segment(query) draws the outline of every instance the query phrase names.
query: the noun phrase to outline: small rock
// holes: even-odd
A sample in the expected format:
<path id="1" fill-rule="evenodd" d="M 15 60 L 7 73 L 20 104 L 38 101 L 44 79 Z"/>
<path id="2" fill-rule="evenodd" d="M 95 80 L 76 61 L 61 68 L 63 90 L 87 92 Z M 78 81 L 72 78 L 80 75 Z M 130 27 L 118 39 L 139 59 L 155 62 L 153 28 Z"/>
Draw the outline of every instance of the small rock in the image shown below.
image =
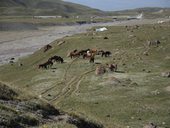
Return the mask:
<path id="1" fill-rule="evenodd" d="M 146 125 L 142 128 L 157 128 L 157 126 L 155 124 L 151 123 Z"/>
<path id="2" fill-rule="evenodd" d="M 138 120 L 143 120 L 140 118 L 138 118 Z"/>
<path id="3" fill-rule="evenodd" d="M 164 125 L 167 123 L 163 122 L 161 123 Z"/>
<path id="4" fill-rule="evenodd" d="M 104 37 L 104 39 L 108 39 L 108 37 Z"/>
<path id="5" fill-rule="evenodd" d="M 110 117 L 110 115 L 106 115 L 106 117 Z"/>
<path id="6" fill-rule="evenodd" d="M 151 73 L 151 71 L 147 71 L 147 73 Z"/>
<path id="7" fill-rule="evenodd" d="M 106 71 L 105 67 L 103 66 L 100 66 L 96 67 L 95 75 L 96 74 L 97 75 L 101 75 L 105 73 Z"/>
<path id="8" fill-rule="evenodd" d="M 137 86 L 139 85 L 135 82 L 134 82 L 132 83 L 131 84 L 131 85 L 136 86 Z"/>
<path id="9" fill-rule="evenodd" d="M 162 77 L 166 77 L 170 78 L 170 72 L 163 72 L 161 75 Z"/>
<path id="10" fill-rule="evenodd" d="M 48 94 L 48 96 L 51 96 L 51 94 Z"/>
<path id="11" fill-rule="evenodd" d="M 142 54 L 148 56 L 149 55 L 148 52 L 145 52 Z"/>
<path id="12" fill-rule="evenodd" d="M 142 71 L 147 71 L 144 69 L 142 69 Z"/>

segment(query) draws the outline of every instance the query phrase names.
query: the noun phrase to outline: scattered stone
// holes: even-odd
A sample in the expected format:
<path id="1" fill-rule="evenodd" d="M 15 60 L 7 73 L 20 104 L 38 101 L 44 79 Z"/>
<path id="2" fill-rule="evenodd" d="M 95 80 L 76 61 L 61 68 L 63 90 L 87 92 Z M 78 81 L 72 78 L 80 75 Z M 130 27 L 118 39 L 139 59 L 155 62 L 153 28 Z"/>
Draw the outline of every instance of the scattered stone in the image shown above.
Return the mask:
<path id="1" fill-rule="evenodd" d="M 143 120 L 140 118 L 138 118 L 138 120 Z"/>
<path id="2" fill-rule="evenodd" d="M 11 58 L 10 60 L 15 60 L 15 58 Z"/>
<path id="3" fill-rule="evenodd" d="M 142 69 L 142 71 L 147 71 L 144 69 Z"/>
<path id="4" fill-rule="evenodd" d="M 155 124 L 151 123 L 146 125 L 142 128 L 157 128 L 157 126 Z"/>
<path id="5" fill-rule="evenodd" d="M 131 85 L 136 86 L 137 86 L 139 85 L 135 82 L 134 82 L 132 83 L 131 84 Z"/>
<path id="6" fill-rule="evenodd" d="M 142 53 L 144 54 L 142 55 L 149 56 L 148 52 L 146 51 Z"/>
<path id="7" fill-rule="evenodd" d="M 51 94 L 49 94 L 47 95 L 51 97 Z"/>
<path id="8" fill-rule="evenodd" d="M 104 37 L 104 39 L 110 39 L 108 37 Z"/>
<path id="9" fill-rule="evenodd" d="M 151 73 L 150 69 L 148 72 L 147 70 L 147 73 Z"/>
<path id="10" fill-rule="evenodd" d="M 110 115 L 106 115 L 106 117 L 110 117 Z"/>
<path id="11" fill-rule="evenodd" d="M 96 75 L 101 75 L 105 73 L 106 71 L 105 67 L 100 65 L 101 66 L 97 66 L 95 72 Z"/>
<path id="12" fill-rule="evenodd" d="M 24 65 L 21 63 L 19 63 L 19 66 L 22 67 Z"/>
<path id="13" fill-rule="evenodd" d="M 170 78 L 170 70 L 169 72 L 165 72 L 161 73 L 161 76 L 164 77 Z"/>
<path id="14" fill-rule="evenodd" d="M 163 122 L 161 123 L 164 125 L 167 123 Z"/>

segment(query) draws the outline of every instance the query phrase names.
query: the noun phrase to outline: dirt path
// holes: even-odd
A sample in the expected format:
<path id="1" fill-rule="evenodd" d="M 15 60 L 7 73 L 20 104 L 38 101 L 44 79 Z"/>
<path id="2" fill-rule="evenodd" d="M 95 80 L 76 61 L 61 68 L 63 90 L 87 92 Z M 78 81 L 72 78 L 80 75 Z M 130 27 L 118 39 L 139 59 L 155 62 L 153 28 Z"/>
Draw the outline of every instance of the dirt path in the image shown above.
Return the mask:
<path id="1" fill-rule="evenodd" d="M 61 38 L 65 36 L 86 32 L 86 30 L 94 26 L 112 26 L 125 25 L 144 24 L 150 24 L 157 23 L 158 20 L 160 20 L 161 19 L 154 20 L 149 20 L 143 19 L 145 20 L 140 20 L 120 21 L 109 23 L 104 23 L 88 24 L 84 25 L 64 26 L 59 26 L 47 27 L 39 28 L 39 30 L 16 31 L 0 31 L 0 65 L 5 63 L 9 62 L 10 58 L 14 57 L 15 59 L 31 54 L 39 49 L 45 45 L 50 43 L 55 40 Z"/>

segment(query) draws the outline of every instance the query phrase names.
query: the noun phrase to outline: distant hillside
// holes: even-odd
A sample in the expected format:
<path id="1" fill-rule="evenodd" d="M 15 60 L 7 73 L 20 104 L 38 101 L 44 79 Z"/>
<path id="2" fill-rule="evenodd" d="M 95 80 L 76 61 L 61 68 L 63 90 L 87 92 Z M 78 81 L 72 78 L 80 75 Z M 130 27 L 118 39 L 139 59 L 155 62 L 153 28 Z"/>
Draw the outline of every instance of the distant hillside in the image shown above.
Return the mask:
<path id="1" fill-rule="evenodd" d="M 151 7 L 147 7 L 145 8 L 141 8 L 126 10 L 119 11 L 109 12 L 110 15 L 136 15 L 140 13 L 143 13 L 145 18 L 166 18 L 170 16 L 170 8 L 165 8 Z"/>
<path id="2" fill-rule="evenodd" d="M 84 15 L 101 15 L 105 13 L 101 11 L 96 9 L 93 9 L 89 7 L 77 4 L 69 3 L 71 2 L 66 2 L 59 0 L 1 0 L 0 3 L 0 15 L 71 15 L 75 14 L 79 15 L 83 14 Z"/>

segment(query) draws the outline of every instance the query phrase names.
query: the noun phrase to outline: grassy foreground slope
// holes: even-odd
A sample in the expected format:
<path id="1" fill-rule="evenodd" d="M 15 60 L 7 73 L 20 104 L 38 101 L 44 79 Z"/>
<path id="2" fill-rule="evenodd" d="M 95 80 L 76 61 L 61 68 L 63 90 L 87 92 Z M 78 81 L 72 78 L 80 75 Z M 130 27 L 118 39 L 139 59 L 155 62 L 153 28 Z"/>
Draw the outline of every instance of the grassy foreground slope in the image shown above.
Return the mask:
<path id="1" fill-rule="evenodd" d="M 43 49 L 42 49 L 29 56 L 22 59 L 12 65 L 11 64 L 5 65 L 0 67 L 0 80 L 17 88 L 19 88 L 40 96 L 45 100 L 63 110 L 80 116 L 89 120 L 103 124 L 107 128 L 123 128 L 128 127 L 137 128 L 141 128 L 147 123 L 152 122 L 163 128 L 169 128 L 170 124 L 170 82 L 169 78 L 163 77 L 162 78 L 161 73 L 170 70 L 170 23 L 166 23 L 159 25 L 142 25 L 137 29 L 134 25 L 127 28 L 123 27 L 109 27 L 108 31 L 96 33 L 91 30 L 89 32 L 68 37 L 52 42 L 53 48 L 44 54 Z M 97 65 L 98 64 L 90 64 L 88 61 L 81 58 L 73 59 L 66 57 L 67 53 L 75 49 L 86 49 L 89 48 L 95 48 L 104 50 L 108 50 L 112 52 L 112 56 L 107 58 L 103 58 L 97 55 L 94 62 L 99 63 L 118 63 L 118 72 L 111 72 L 109 71 L 103 75 L 97 76 L 94 71 Z M 66 63 L 62 64 L 55 63 L 51 69 L 46 70 L 38 69 L 38 64 L 45 62 L 50 56 L 58 55 L 63 57 Z M 161 42 L 158 46 L 147 46 L 147 40 L 158 40 Z M 24 66 L 19 66 L 21 62 Z M 65 43 L 61 44 L 64 39 Z M 108 39 L 104 39 L 107 35 Z"/>

